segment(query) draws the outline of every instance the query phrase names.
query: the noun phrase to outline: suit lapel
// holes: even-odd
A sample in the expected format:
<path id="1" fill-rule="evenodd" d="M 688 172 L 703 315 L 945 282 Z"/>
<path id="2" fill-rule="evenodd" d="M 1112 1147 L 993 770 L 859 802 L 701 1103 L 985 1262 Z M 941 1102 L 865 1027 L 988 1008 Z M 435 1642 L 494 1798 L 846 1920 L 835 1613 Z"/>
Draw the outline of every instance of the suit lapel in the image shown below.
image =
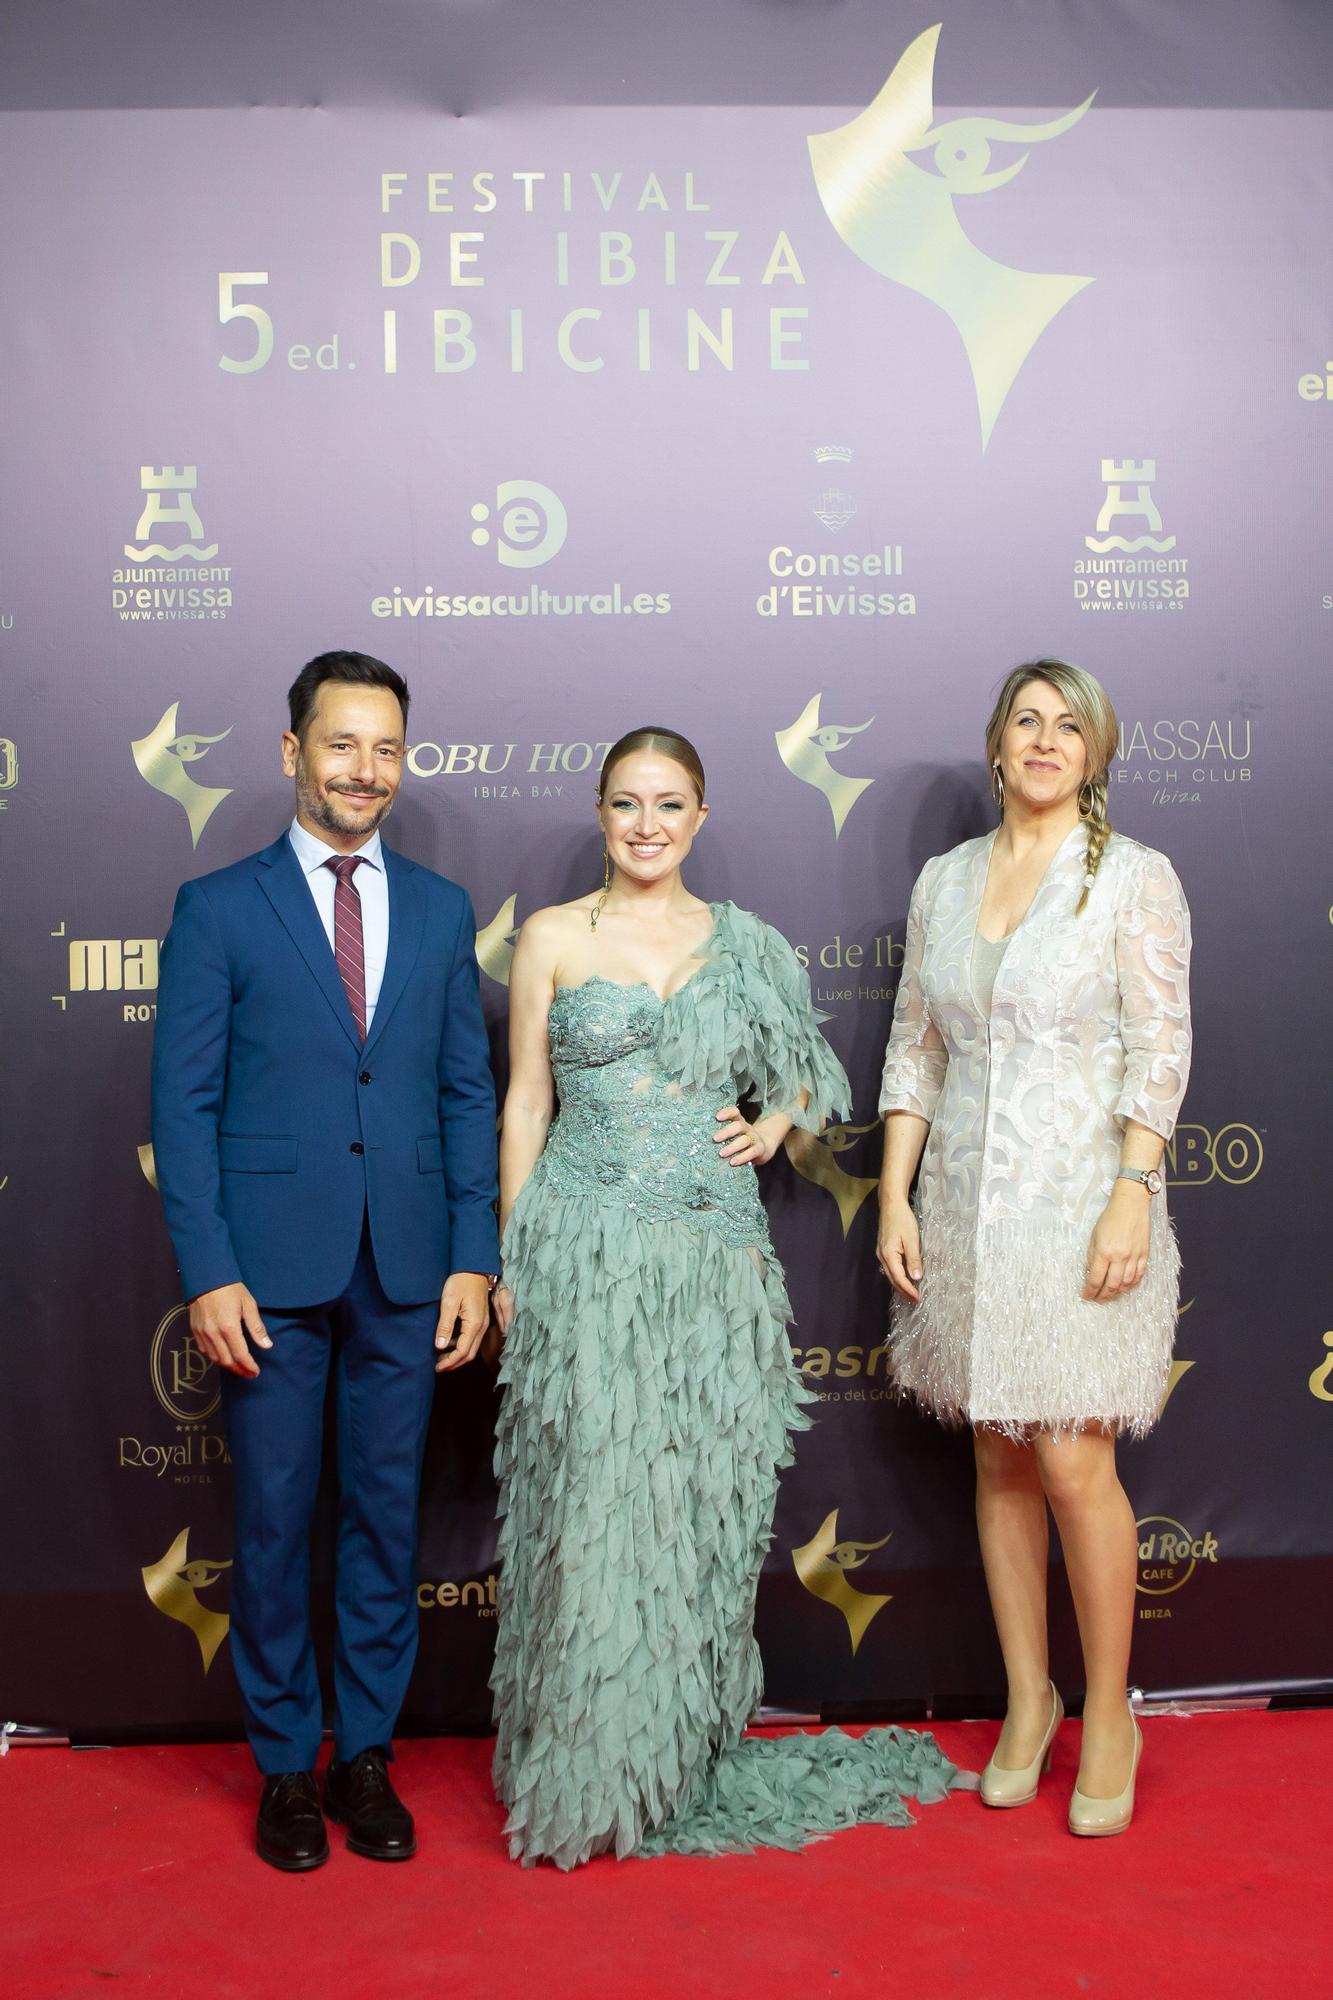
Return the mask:
<path id="1" fill-rule="evenodd" d="M 268 849 L 256 856 L 258 881 L 352 1043 L 361 1047 L 340 973 L 309 888 L 289 839 L 285 834 Z M 392 922 L 389 947 L 392 955 Z"/>
<path id="2" fill-rule="evenodd" d="M 389 936 L 385 969 L 366 1045 L 367 1055 L 375 1046 L 404 990 L 418 958 L 424 931 L 426 900 L 415 866 L 382 845 L 381 851 L 385 866 L 389 905 Z"/>

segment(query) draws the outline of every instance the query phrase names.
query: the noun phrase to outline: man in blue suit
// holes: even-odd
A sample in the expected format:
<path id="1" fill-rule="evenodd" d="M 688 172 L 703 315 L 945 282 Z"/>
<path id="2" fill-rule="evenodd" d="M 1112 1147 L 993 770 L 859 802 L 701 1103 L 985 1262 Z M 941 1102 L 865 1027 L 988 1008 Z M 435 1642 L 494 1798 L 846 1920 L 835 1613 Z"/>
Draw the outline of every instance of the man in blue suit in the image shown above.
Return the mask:
<path id="1" fill-rule="evenodd" d="M 336 651 L 311 660 L 291 686 L 283 768 L 296 782 L 296 819 L 270 848 L 182 887 L 162 954 L 153 1073 L 153 1137 L 157 1172 L 196 1343 L 220 1368 L 236 1501 L 231 1640 L 251 1744 L 264 1779 L 256 1834 L 259 1855 L 283 1870 L 313 1869 L 329 1856 L 323 1815 L 346 1825 L 349 1847 L 377 1859 L 404 1859 L 415 1851 L 413 1821 L 388 1779 L 391 1739 L 416 1652 L 415 1558 L 418 1486 L 435 1373 L 470 1361 L 485 1331 L 498 1251 L 495 1217 L 495 1102 L 478 991 L 473 910 L 460 887 L 382 847 L 378 830 L 397 793 L 405 753 L 408 689 L 397 672 L 364 654 Z M 333 1376 L 340 1497 L 337 1538 L 334 1746 L 322 1813 L 314 1779 L 323 1718 L 309 1622 L 309 1533 L 320 1468 L 323 1405 Z"/>

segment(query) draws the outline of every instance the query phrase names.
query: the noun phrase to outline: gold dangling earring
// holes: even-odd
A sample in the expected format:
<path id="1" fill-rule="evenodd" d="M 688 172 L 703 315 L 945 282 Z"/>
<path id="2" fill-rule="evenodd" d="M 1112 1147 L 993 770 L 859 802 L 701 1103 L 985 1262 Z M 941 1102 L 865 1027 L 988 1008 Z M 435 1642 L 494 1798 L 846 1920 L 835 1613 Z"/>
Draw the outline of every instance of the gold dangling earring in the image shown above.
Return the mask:
<path id="1" fill-rule="evenodd" d="M 1095 793 L 1091 780 L 1086 780 L 1080 788 L 1078 796 L 1078 808 L 1080 817 L 1086 819 L 1092 817 L 1095 806 Z M 1085 792 L 1087 797 L 1086 806 L 1084 802 Z"/>
<path id="2" fill-rule="evenodd" d="M 604 842 L 604 883 L 602 892 L 590 912 L 590 928 L 595 932 L 601 914 L 609 895 L 611 883 L 611 866 L 609 854 L 609 846 Z"/>
<path id="3" fill-rule="evenodd" d="M 1001 767 L 998 758 L 992 767 L 992 789 L 1002 817 L 1004 812 L 1005 800 L 1005 790 Z"/>

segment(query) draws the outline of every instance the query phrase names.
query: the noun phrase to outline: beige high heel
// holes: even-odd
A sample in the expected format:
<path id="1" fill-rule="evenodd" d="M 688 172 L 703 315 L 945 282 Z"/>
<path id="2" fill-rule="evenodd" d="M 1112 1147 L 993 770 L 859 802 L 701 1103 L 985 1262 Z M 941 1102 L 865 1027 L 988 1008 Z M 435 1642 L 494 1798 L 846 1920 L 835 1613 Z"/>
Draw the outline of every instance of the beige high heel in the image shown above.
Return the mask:
<path id="1" fill-rule="evenodd" d="M 1035 1756 L 1028 1765 L 1015 1769 L 998 1767 L 992 1757 L 982 1773 L 979 1790 L 983 1803 L 990 1807 L 1009 1808 L 1025 1805 L 1035 1799 L 1040 1775 L 1047 1773 L 1051 1768 L 1053 1740 L 1064 1715 L 1064 1708 L 1059 1694 L 1052 1681 L 1050 1687 L 1052 1702 L 1051 1718 Z"/>
<path id="2" fill-rule="evenodd" d="M 1135 1744 L 1128 1783 L 1117 1797 L 1108 1799 L 1091 1798 L 1083 1794 L 1076 1785 L 1071 1797 L 1068 1820 L 1069 1829 L 1072 1834 L 1087 1837 L 1103 1837 L 1119 1834 L 1131 1826 L 1134 1810 L 1136 1778 L 1142 1750 L 1142 1735 L 1138 1723 L 1134 1720 Z"/>

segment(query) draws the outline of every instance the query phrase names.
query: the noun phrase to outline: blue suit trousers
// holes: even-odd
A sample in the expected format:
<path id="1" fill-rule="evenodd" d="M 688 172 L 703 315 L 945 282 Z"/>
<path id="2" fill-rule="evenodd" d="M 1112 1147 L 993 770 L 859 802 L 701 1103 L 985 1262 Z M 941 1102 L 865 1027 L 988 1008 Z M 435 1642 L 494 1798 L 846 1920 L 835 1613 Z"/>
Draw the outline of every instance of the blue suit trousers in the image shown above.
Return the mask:
<path id="1" fill-rule="evenodd" d="M 223 1375 L 223 1417 L 233 1466 L 235 1534 L 231 1597 L 231 1645 L 252 1749 L 263 1774 L 314 1769 L 324 1720 L 309 1617 L 310 1538 L 321 1465 L 324 1405 L 330 1371 L 334 1382 L 339 1503 L 336 1546 L 335 1755 L 346 1760 L 373 1744 L 389 1747 L 417 1649 L 416 1556 L 418 1492 L 433 1389 L 438 1299 L 406 1306 L 390 1302 L 379 1283 L 367 1228 L 347 1290 L 337 1299 L 304 1310 L 259 1308 L 274 1346 L 256 1353 L 258 1378 Z"/>

